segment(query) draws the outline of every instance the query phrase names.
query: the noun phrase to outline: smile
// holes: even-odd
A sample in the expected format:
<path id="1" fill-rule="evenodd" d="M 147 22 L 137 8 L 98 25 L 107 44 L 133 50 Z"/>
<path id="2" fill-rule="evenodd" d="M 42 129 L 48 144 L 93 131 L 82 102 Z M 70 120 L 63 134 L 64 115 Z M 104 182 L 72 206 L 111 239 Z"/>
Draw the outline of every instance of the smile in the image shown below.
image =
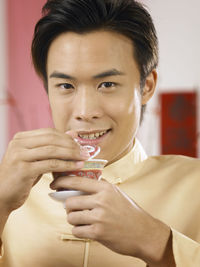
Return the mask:
<path id="1" fill-rule="evenodd" d="M 79 137 L 83 139 L 87 139 L 92 140 L 96 139 L 104 135 L 108 132 L 108 130 L 104 130 L 106 131 L 97 132 L 89 134 L 78 134 Z"/>
<path id="2" fill-rule="evenodd" d="M 89 145 L 97 145 L 103 141 L 111 130 L 112 129 L 107 129 L 109 130 L 103 130 L 87 132 L 81 131 L 83 132 L 77 132 L 78 136 L 77 140 L 81 143 L 80 144 L 84 145 L 88 144 Z"/>

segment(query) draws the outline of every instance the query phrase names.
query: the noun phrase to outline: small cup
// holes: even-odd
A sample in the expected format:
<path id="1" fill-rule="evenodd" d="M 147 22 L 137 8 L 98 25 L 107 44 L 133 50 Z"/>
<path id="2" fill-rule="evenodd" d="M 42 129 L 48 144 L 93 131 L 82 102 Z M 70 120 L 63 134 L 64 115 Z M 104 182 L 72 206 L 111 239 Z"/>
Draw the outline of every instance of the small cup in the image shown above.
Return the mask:
<path id="1" fill-rule="evenodd" d="M 92 179 L 99 180 L 102 178 L 102 171 L 104 167 L 107 163 L 108 162 L 107 160 L 99 159 L 88 159 L 90 160 L 84 162 L 84 166 L 82 169 L 68 172 L 64 172 L 59 176 L 79 176 L 84 178 L 85 177 Z M 64 189 L 66 190 L 56 191 L 58 192 L 49 193 L 49 196 L 55 200 L 61 202 L 65 205 L 65 202 L 68 197 L 86 194 L 84 192 L 75 190 L 68 190 Z"/>
<path id="2" fill-rule="evenodd" d="M 84 162 L 84 166 L 82 169 L 74 171 L 66 172 L 65 174 L 68 176 L 76 176 L 85 177 L 97 180 L 99 180 L 101 179 L 102 171 L 104 167 L 107 163 L 108 162 L 107 160 L 99 159 L 91 159 L 89 160 Z"/>

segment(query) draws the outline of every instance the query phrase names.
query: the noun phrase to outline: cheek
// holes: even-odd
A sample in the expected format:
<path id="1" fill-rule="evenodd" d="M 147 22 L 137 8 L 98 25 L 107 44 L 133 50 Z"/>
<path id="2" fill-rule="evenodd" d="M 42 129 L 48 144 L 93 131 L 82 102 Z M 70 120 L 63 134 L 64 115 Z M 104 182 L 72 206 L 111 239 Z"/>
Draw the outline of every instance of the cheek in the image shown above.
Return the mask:
<path id="1" fill-rule="evenodd" d="M 130 101 L 127 106 L 128 110 L 128 116 L 133 116 L 135 119 L 135 121 L 140 121 L 141 109 L 141 96 L 139 92 L 137 91 L 139 90 L 135 90 L 134 93 L 134 95 Z"/>
<path id="2" fill-rule="evenodd" d="M 66 129 L 67 123 L 70 117 L 70 110 L 69 105 L 68 105 L 61 100 L 55 100 L 55 98 L 51 98 L 50 96 L 49 100 L 51 109 L 52 117 L 56 129 L 57 129 L 62 131 Z"/>
<path id="3" fill-rule="evenodd" d="M 109 108 L 111 114 L 112 112 L 113 118 L 119 127 L 122 126 L 124 127 L 128 125 L 129 129 L 133 127 L 136 128 L 139 123 L 140 119 L 141 107 L 141 100 L 140 93 L 139 95 L 136 89 L 133 94 L 126 97 L 121 98 L 120 101 L 114 105 L 110 105 Z"/>

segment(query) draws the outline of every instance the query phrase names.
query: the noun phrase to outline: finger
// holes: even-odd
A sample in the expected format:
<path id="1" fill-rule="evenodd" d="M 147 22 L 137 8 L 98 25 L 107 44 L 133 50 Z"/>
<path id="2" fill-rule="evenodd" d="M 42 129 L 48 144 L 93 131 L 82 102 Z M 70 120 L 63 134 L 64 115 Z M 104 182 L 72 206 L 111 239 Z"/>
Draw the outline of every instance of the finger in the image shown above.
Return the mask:
<path id="1" fill-rule="evenodd" d="M 78 136 L 77 132 L 70 130 L 71 131 L 67 131 L 66 134 L 70 136 L 74 139 L 77 139 L 78 137 Z"/>
<path id="2" fill-rule="evenodd" d="M 108 183 L 105 183 L 105 182 L 92 179 L 91 178 L 81 177 L 73 176 L 75 177 L 66 176 L 68 177 L 60 177 L 60 178 L 55 180 L 51 185 L 52 190 L 53 189 L 64 188 L 73 190 L 77 190 L 93 194 L 101 191 L 107 188 L 108 187 Z"/>
<path id="3" fill-rule="evenodd" d="M 38 135 L 44 135 L 52 133 L 52 134 L 56 134 L 60 133 L 54 128 L 40 128 L 42 129 L 37 129 L 29 131 L 25 131 L 19 132 L 14 135 L 13 139 L 19 139 L 28 137 L 32 137 Z"/>
<path id="4" fill-rule="evenodd" d="M 67 213 L 69 213 L 73 211 L 90 210 L 94 208 L 95 206 L 95 204 L 94 195 L 83 195 L 81 196 L 77 196 L 68 198 L 66 201 L 66 209 Z"/>
<path id="5" fill-rule="evenodd" d="M 34 174 L 38 176 L 38 175 L 51 172 L 61 172 L 78 170 L 84 166 L 84 162 L 82 161 L 74 162 L 76 161 L 66 161 L 54 159 L 52 159 L 48 160 L 38 161 L 30 163 L 30 168 Z"/>
<path id="6" fill-rule="evenodd" d="M 69 148 L 53 145 L 48 145 L 46 146 L 38 147 L 30 149 L 26 149 L 24 157 L 25 162 L 26 161 L 33 161 L 49 159 L 53 159 L 70 160 L 76 160 L 80 161 L 82 160 L 86 160 L 90 157 L 89 153 L 87 149 L 80 149 L 78 146 L 76 149 L 68 147 Z"/>
<path id="7" fill-rule="evenodd" d="M 47 134 L 43 134 L 45 135 L 28 136 L 22 139 L 15 139 L 22 143 L 24 147 L 29 148 L 34 148 L 49 145 L 55 145 L 68 148 L 78 149 L 81 146 L 75 142 L 71 137 L 64 134 L 63 135 Z"/>
<path id="8" fill-rule="evenodd" d="M 60 132 L 55 129 L 51 128 L 46 128 L 42 129 L 39 129 L 31 131 L 20 132 L 15 135 L 13 139 L 15 141 L 22 142 L 23 145 L 24 143 L 24 147 L 31 148 L 52 144 L 64 147 L 76 148 L 80 148 L 80 145 L 75 142 L 72 136 L 69 135 L 65 133 Z"/>
<path id="9" fill-rule="evenodd" d="M 80 149 L 80 145 L 75 142 L 72 137 L 68 135 L 63 133 L 53 132 L 43 134 L 29 135 L 29 133 L 25 134 L 27 132 L 24 132 L 24 136 L 22 133 L 23 138 L 17 138 L 13 139 L 14 142 L 18 142 L 19 145 L 28 148 L 34 148 L 49 145 L 55 145 L 68 148 L 76 149 Z"/>
<path id="10" fill-rule="evenodd" d="M 72 234 L 77 237 L 79 238 L 86 239 L 94 240 L 95 238 L 94 229 L 94 225 L 92 224 L 88 225 L 78 226 L 75 226 L 72 230 Z"/>
<path id="11" fill-rule="evenodd" d="M 73 225 L 89 225 L 93 223 L 95 218 L 93 218 L 92 213 L 92 211 L 88 210 L 84 210 L 82 211 L 78 211 L 69 213 L 67 217 L 68 224 L 69 223 Z"/>

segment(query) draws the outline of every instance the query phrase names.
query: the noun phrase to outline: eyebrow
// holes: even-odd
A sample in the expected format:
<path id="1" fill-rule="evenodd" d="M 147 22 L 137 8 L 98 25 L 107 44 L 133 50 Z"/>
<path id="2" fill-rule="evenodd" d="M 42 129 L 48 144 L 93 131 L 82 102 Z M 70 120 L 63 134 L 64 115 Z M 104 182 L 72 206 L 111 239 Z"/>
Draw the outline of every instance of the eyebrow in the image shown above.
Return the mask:
<path id="1" fill-rule="evenodd" d="M 126 74 L 122 72 L 117 70 L 118 69 L 113 69 L 106 71 L 102 73 L 98 74 L 92 77 L 95 79 L 104 78 L 112 76 L 124 75 Z"/>
<path id="2" fill-rule="evenodd" d="M 97 79 L 104 78 L 112 76 L 124 75 L 126 74 L 122 72 L 117 70 L 118 69 L 111 69 L 93 76 L 92 77 L 93 79 Z M 72 76 L 65 73 L 57 72 L 59 71 L 54 71 L 50 76 L 50 78 L 59 78 L 63 79 L 76 80 L 76 78 Z"/>

